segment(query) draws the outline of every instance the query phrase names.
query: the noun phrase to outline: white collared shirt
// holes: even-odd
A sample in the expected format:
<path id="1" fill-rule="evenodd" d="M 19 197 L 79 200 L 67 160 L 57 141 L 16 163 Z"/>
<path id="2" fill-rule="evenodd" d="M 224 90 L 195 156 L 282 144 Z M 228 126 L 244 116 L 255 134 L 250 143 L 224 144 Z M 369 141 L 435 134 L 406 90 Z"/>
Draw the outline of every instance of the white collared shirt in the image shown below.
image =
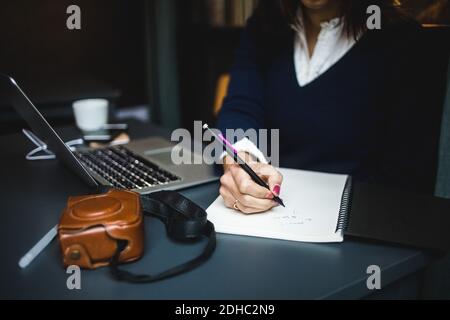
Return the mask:
<path id="1" fill-rule="evenodd" d="M 296 33 L 294 43 L 294 62 L 296 75 L 298 83 L 302 87 L 310 83 L 328 70 L 346 54 L 353 46 L 356 42 L 354 37 L 348 35 L 344 28 L 341 18 L 335 18 L 329 21 L 321 23 L 321 29 L 312 55 L 310 58 L 306 36 L 303 26 L 303 14 L 299 11 L 298 19 L 299 21 L 299 26 L 292 26 Z"/>
<path id="2" fill-rule="evenodd" d="M 291 27 L 296 31 L 293 56 L 296 76 L 299 86 L 302 87 L 312 82 L 328 70 L 346 54 L 353 46 L 356 42 L 355 38 L 349 35 L 345 32 L 341 17 L 335 18 L 329 21 L 321 23 L 321 29 L 312 55 L 310 58 L 305 32 L 303 26 L 303 14 L 300 9 L 298 12 L 298 25 Z M 244 138 L 233 145 L 238 151 L 243 151 L 252 155 L 263 163 L 268 163 L 262 152 L 258 149 L 256 145 L 248 139 Z M 224 152 L 221 156 L 222 158 L 227 154 Z"/>

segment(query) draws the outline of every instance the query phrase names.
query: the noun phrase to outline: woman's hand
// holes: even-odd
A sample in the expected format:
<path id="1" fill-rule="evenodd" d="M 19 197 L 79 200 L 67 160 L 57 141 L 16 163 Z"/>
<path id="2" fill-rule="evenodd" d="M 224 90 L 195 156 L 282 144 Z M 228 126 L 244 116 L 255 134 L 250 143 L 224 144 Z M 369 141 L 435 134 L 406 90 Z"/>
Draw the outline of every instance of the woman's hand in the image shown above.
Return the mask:
<path id="1" fill-rule="evenodd" d="M 269 184 L 270 191 L 254 182 L 248 174 L 230 157 L 226 156 L 224 160 L 224 173 L 220 180 L 221 184 L 220 193 L 224 200 L 226 206 L 240 211 L 247 214 L 263 212 L 268 210 L 278 205 L 273 199 L 274 194 L 278 196 L 283 178 L 280 172 L 270 165 L 257 162 L 247 153 L 239 153 L 239 156 L 264 180 Z"/>

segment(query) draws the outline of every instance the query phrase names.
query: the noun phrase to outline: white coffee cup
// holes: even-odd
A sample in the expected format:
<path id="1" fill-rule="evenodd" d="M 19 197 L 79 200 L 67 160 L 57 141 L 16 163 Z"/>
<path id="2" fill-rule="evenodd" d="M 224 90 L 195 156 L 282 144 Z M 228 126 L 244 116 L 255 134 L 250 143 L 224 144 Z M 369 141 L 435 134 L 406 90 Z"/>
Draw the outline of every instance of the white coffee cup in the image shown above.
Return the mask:
<path id="1" fill-rule="evenodd" d="M 84 99 L 73 102 L 73 110 L 75 117 L 76 124 L 79 129 L 85 131 L 89 131 L 98 130 L 102 128 L 107 123 L 108 115 L 108 100 L 104 99 Z"/>

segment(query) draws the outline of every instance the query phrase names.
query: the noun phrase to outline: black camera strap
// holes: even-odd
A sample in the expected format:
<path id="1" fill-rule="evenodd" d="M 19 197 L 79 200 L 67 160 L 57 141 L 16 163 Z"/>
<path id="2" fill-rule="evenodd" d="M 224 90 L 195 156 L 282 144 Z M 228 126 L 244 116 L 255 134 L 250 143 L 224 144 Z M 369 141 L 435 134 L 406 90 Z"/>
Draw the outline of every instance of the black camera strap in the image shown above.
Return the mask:
<path id="1" fill-rule="evenodd" d="M 119 259 L 121 252 L 127 247 L 127 241 L 123 240 L 118 240 L 116 251 L 110 263 L 110 270 L 113 277 L 120 281 L 125 281 L 135 283 L 148 283 L 158 281 L 164 279 L 192 270 L 206 261 L 214 251 L 216 246 L 216 236 L 214 225 L 207 219 L 207 212 L 196 204 L 175 191 L 161 191 L 145 195 L 141 195 L 141 204 L 145 215 L 156 217 L 165 224 L 168 236 L 173 240 L 185 242 L 199 240 L 206 237 L 208 241 L 202 253 L 195 258 L 191 260 L 154 275 L 147 275 L 135 274 L 119 268 Z"/>

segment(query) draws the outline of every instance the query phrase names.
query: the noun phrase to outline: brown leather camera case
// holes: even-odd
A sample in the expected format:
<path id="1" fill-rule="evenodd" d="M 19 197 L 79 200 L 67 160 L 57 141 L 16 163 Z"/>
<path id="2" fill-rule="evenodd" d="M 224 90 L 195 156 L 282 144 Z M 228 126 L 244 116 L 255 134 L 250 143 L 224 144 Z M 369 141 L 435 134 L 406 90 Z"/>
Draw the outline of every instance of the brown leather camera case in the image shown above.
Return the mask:
<path id="1" fill-rule="evenodd" d="M 129 191 L 112 189 L 103 194 L 70 197 L 62 215 L 58 228 L 58 235 L 63 257 L 64 265 L 77 265 L 83 268 L 91 269 L 108 265 L 117 248 L 117 240 L 127 240 L 128 244 L 119 257 L 119 261 L 124 262 L 132 261 L 141 257 L 144 247 L 144 234 L 143 217 L 139 194 Z"/>

